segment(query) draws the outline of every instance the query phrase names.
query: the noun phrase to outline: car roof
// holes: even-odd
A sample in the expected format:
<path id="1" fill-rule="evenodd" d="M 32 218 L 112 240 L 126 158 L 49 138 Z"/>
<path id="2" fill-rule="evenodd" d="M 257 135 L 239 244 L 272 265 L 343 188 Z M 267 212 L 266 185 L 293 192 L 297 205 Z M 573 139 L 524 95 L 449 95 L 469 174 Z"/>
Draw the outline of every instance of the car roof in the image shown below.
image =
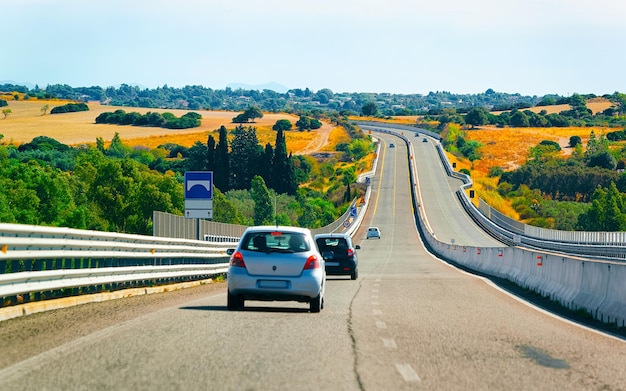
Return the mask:
<path id="1" fill-rule="evenodd" d="M 323 234 L 319 234 L 315 235 L 315 238 L 350 238 L 352 237 L 348 234 L 342 233 L 321 233 Z"/>
<path id="2" fill-rule="evenodd" d="M 378 230 L 379 228 L 375 226 L 372 226 L 367 229 L 369 230 L 374 230 L 374 229 Z"/>
<path id="3" fill-rule="evenodd" d="M 294 232 L 306 234 L 311 234 L 310 229 L 306 228 L 290 226 L 264 225 L 266 226 L 258 226 L 248 227 L 244 233 L 255 232 L 275 231 L 290 232 Z"/>

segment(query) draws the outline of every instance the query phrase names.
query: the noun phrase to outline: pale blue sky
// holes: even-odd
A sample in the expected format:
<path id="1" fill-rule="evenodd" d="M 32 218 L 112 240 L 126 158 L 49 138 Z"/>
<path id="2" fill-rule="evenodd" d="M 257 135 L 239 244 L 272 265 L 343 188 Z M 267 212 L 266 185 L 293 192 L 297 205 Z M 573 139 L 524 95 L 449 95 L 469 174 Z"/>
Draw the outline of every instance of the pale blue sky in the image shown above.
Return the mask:
<path id="1" fill-rule="evenodd" d="M 479 93 L 491 88 L 497 91 L 527 95 L 626 92 L 626 79 L 623 68 L 626 63 L 626 2 L 619 0 L 328 0 L 171 0 L 2 0 L 2 59 L 0 63 L 0 80 L 32 83 L 44 87 L 49 84 L 68 84 L 72 86 L 116 86 L 122 83 L 141 85 L 145 87 L 199 85 L 223 90 L 229 83 L 261 84 L 275 82 L 290 88 L 330 89 L 336 92 L 427 93 L 431 91 L 449 91 L 455 93 Z"/>

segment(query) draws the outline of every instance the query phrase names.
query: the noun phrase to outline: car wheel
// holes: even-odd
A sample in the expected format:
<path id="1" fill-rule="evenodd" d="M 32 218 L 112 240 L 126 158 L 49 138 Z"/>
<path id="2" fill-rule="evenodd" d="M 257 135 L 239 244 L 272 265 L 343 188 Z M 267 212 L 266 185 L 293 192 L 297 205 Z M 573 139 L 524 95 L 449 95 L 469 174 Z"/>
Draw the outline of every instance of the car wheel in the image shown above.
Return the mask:
<path id="1" fill-rule="evenodd" d="M 351 280 L 356 280 L 358 277 L 358 269 L 356 269 L 352 272 L 351 276 Z"/>
<path id="2" fill-rule="evenodd" d="M 240 309 L 244 307 L 244 300 L 242 296 L 240 295 L 234 295 L 229 292 L 228 291 L 227 298 L 227 306 L 229 310 L 235 310 Z"/>
<path id="3" fill-rule="evenodd" d="M 321 311 L 322 305 L 322 301 L 321 294 L 318 294 L 318 296 L 310 300 L 310 312 L 314 313 L 318 313 Z"/>

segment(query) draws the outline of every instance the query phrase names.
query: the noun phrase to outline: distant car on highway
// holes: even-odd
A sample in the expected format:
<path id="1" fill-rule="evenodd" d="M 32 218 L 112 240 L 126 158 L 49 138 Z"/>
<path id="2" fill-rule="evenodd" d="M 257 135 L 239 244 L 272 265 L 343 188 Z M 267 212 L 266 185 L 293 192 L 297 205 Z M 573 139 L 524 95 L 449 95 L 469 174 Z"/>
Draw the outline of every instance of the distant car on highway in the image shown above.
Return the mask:
<path id="1" fill-rule="evenodd" d="M 425 136 L 422 140 L 422 142 L 428 142 L 428 140 Z"/>
<path id="2" fill-rule="evenodd" d="M 349 275 L 353 281 L 358 278 L 358 262 L 356 250 L 360 249 L 360 245 L 354 245 L 349 234 L 329 233 L 315 235 L 315 241 L 320 252 L 325 261 L 325 266 L 327 275 Z"/>
<path id="3" fill-rule="evenodd" d="M 395 148 L 395 147 L 394 143 L 390 143 L 389 146 L 391 148 Z"/>
<path id="4" fill-rule="evenodd" d="M 230 311 L 243 308 L 246 300 L 275 301 L 293 301 L 309 303 L 310 312 L 319 312 L 323 308 L 326 276 L 325 263 L 314 241 L 310 230 L 305 228 L 282 226 L 257 226 L 245 229 L 237 247 L 232 253 L 227 275 L 228 290 L 227 297 L 227 306 Z"/>
<path id="5" fill-rule="evenodd" d="M 376 238 L 380 239 L 381 237 L 381 233 L 379 228 L 377 227 L 369 227 L 367 231 L 366 238 L 367 239 L 372 238 Z"/>

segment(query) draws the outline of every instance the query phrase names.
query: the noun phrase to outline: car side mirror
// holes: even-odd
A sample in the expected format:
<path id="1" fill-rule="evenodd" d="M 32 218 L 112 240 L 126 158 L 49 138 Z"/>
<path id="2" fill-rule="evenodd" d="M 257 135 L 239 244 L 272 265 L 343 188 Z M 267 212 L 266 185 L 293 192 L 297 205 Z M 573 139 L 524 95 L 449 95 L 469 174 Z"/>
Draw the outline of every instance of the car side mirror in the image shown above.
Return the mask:
<path id="1" fill-rule="evenodd" d="M 231 255 L 235 252 L 235 249 L 233 248 L 229 248 L 226 250 L 226 254 L 230 256 Z"/>

